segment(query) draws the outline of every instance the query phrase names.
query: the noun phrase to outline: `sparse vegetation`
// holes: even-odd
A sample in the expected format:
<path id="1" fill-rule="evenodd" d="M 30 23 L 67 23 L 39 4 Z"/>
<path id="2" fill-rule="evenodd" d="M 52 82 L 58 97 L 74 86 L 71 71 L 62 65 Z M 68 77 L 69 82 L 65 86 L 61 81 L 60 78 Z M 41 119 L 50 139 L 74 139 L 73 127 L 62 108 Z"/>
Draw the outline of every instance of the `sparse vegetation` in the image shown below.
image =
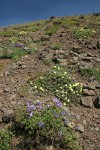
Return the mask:
<path id="1" fill-rule="evenodd" d="M 12 133 L 13 132 L 9 131 L 6 132 L 0 129 L 0 150 L 10 150 L 11 146 L 11 143 Z"/>
<path id="2" fill-rule="evenodd" d="M 45 29 L 45 34 L 50 35 L 51 37 L 51 35 L 56 33 L 59 27 L 59 24 L 53 24 L 52 26 L 47 29 Z"/>
<path id="3" fill-rule="evenodd" d="M 5 129 L 0 131 L 0 150 L 45 150 L 49 149 L 62 150 L 80 150 L 82 145 L 82 149 L 90 149 L 93 145 L 93 149 L 99 150 L 99 146 L 98 142 L 99 136 L 99 132 L 96 132 L 96 136 L 94 139 L 95 131 L 99 131 L 99 126 L 98 122 L 95 122 L 99 115 L 97 108 L 99 108 L 99 91 L 100 87 L 98 83 L 100 82 L 100 71 L 99 67 L 100 63 L 100 36 L 100 14 L 73 16 L 63 17 L 56 17 L 52 16 L 50 19 L 33 22 L 21 25 L 17 25 L 0 29 L 0 83 L 1 87 L 0 92 L 1 100 L 0 104 L 1 108 L 0 117 L 0 128 Z M 85 105 L 92 109 L 84 109 Z M 95 97 L 97 105 L 94 105 Z M 9 119 L 8 123 L 3 119 Z M 90 117 L 94 119 L 89 122 Z M 91 125 L 95 123 L 95 127 Z M 92 135 L 92 140 L 90 135 L 90 134 Z M 86 100 L 84 105 L 84 100 Z"/>
<path id="4" fill-rule="evenodd" d="M 47 93 L 53 94 L 54 95 L 61 100 L 63 100 L 66 104 L 70 102 L 71 101 L 77 102 L 77 97 L 75 100 L 75 95 L 76 97 L 79 96 L 82 92 L 82 85 L 79 83 L 74 83 L 74 82 L 69 75 L 67 71 L 63 68 L 59 66 L 55 66 L 47 73 L 43 74 L 43 76 L 40 76 L 35 79 L 35 81 L 33 81 L 33 86 L 32 84 L 34 91 L 38 91 L 38 94 Z M 73 97 L 74 94 L 74 99 Z"/>
<path id="5" fill-rule="evenodd" d="M 60 45 L 55 43 L 56 44 L 54 44 L 50 46 L 52 50 L 59 50 L 60 49 Z"/>
<path id="6" fill-rule="evenodd" d="M 79 69 L 79 73 L 83 74 L 81 75 L 87 75 L 85 76 L 91 77 L 92 75 L 96 77 L 94 78 L 100 82 L 100 69 L 98 68 L 82 68 L 84 69 L 80 68 Z"/>
<path id="7" fill-rule="evenodd" d="M 74 28 L 73 31 L 74 36 L 77 38 L 82 38 L 82 39 L 91 37 L 95 35 L 96 33 L 96 31 L 86 28 Z"/>
<path id="8" fill-rule="evenodd" d="M 78 150 L 80 149 L 77 143 L 76 137 L 74 135 L 71 128 L 67 127 L 70 122 L 68 113 L 64 111 L 61 103 L 56 97 L 53 101 L 53 102 L 52 106 L 48 105 L 48 104 L 44 107 L 42 103 L 39 100 L 35 102 L 33 101 L 27 102 L 26 107 L 25 105 L 21 111 L 20 109 L 18 113 L 17 111 L 16 122 L 22 129 L 23 127 L 24 135 L 24 140 L 25 140 L 29 139 L 31 144 L 30 144 L 29 148 L 31 148 L 42 143 L 44 145 L 53 145 L 55 148 L 57 144 L 58 146 L 59 144 L 59 148 L 61 147 L 65 149 L 67 148 L 69 150 Z"/>

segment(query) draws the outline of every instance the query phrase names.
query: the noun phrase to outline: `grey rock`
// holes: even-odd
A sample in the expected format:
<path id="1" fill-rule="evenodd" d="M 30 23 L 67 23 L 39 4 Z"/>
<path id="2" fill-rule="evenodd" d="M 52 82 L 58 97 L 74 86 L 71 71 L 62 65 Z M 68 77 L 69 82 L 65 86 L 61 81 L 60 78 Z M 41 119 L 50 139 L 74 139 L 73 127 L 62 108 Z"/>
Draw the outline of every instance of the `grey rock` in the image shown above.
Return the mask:
<path id="1" fill-rule="evenodd" d="M 92 108 L 93 106 L 93 102 L 91 98 L 92 97 L 82 97 L 81 100 L 81 105 L 85 107 Z"/>
<path id="2" fill-rule="evenodd" d="M 2 116 L 0 116 L 0 123 L 4 122 L 2 120 Z"/>
<path id="3" fill-rule="evenodd" d="M 26 65 L 22 65 L 22 69 L 25 69 L 27 66 Z"/>
<path id="4" fill-rule="evenodd" d="M 3 106 L 2 102 L 0 100 L 0 108 L 4 107 Z"/>
<path id="5" fill-rule="evenodd" d="M 42 35 L 41 37 L 41 41 L 49 41 L 50 38 L 49 35 Z"/>
<path id="6" fill-rule="evenodd" d="M 15 64 L 14 63 L 11 67 L 11 70 L 15 70 L 19 68 L 19 66 Z"/>
<path id="7" fill-rule="evenodd" d="M 100 130 L 99 127 L 96 127 L 95 130 L 96 132 Z"/>
<path id="8" fill-rule="evenodd" d="M 10 88 L 9 87 L 5 87 L 4 90 L 4 92 L 9 92 L 10 90 Z"/>
<path id="9" fill-rule="evenodd" d="M 4 114 L 4 115 L 9 116 L 13 116 L 14 115 L 14 111 L 11 109 L 7 110 Z"/>
<path id="10" fill-rule="evenodd" d="M 77 46 L 79 45 L 74 45 L 73 47 L 73 51 L 79 54 L 82 48 L 83 47 Z"/>
<path id="11" fill-rule="evenodd" d="M 80 58 L 84 61 L 91 62 L 92 61 L 92 57 L 82 57 Z"/>
<path id="12" fill-rule="evenodd" d="M 7 116 L 3 115 L 2 118 L 2 122 L 5 123 L 9 123 L 11 120 L 9 116 Z"/>
<path id="13" fill-rule="evenodd" d="M 84 121 L 83 119 L 83 124 L 86 125 L 87 124 L 85 119 Z"/>
<path id="14" fill-rule="evenodd" d="M 96 86 L 90 83 L 86 84 L 84 84 L 83 87 L 83 89 L 95 90 L 96 87 L 94 87 Z"/>
<path id="15" fill-rule="evenodd" d="M 11 101 L 10 105 L 11 104 L 13 106 L 17 105 L 16 104 L 16 101 Z"/>
<path id="16" fill-rule="evenodd" d="M 96 86 L 97 89 L 100 89 L 100 84 L 99 82 Z"/>
<path id="17" fill-rule="evenodd" d="M 8 123 L 13 120 L 14 116 L 14 111 L 12 110 L 7 110 L 2 117 L 2 121 L 5 123 Z"/>
<path id="18" fill-rule="evenodd" d="M 76 115 L 76 119 L 79 120 L 80 120 L 80 115 Z"/>
<path id="19" fill-rule="evenodd" d="M 84 89 L 83 90 L 83 95 L 88 96 L 95 96 L 95 91 L 94 90 Z"/>
<path id="20" fill-rule="evenodd" d="M 0 78 L 2 78 L 4 76 L 3 73 L 0 73 Z"/>
<path id="21" fill-rule="evenodd" d="M 80 132 L 83 133 L 84 131 L 84 126 L 82 124 L 78 124 L 75 129 L 75 130 Z"/>
<path id="22" fill-rule="evenodd" d="M 97 96 L 93 103 L 94 103 L 95 108 L 100 108 L 100 96 Z"/>
<path id="23" fill-rule="evenodd" d="M 70 111 L 67 107 L 63 107 L 64 111 L 67 113 L 71 112 Z"/>
<path id="24" fill-rule="evenodd" d="M 4 113 L 8 110 L 7 109 L 6 107 L 2 107 L 1 109 L 0 107 L 0 111 Z"/>
<path id="25" fill-rule="evenodd" d="M 15 100 L 16 96 L 16 94 L 14 94 L 10 96 L 9 99 L 11 101 Z"/>

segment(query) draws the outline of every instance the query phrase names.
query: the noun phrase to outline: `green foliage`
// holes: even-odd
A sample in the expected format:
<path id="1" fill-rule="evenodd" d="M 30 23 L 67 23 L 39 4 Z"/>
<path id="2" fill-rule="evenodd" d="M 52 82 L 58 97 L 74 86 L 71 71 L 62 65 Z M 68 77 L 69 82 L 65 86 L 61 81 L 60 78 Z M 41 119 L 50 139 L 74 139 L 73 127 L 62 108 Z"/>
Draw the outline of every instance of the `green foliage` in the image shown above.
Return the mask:
<path id="1" fill-rule="evenodd" d="M 70 100 L 68 99 L 71 99 L 71 101 L 76 100 L 75 97 L 76 95 L 76 98 L 81 94 L 82 90 L 82 85 L 79 83 L 74 83 L 74 82 L 70 77 L 68 73 L 63 67 L 55 66 L 48 72 L 43 74 L 43 75 L 36 78 L 31 85 L 32 86 L 33 86 L 34 91 L 37 91 L 39 93 L 45 93 L 43 94 L 49 93 L 54 95 L 58 98 L 66 102 L 67 104 Z"/>
<path id="2" fill-rule="evenodd" d="M 17 60 L 24 55 L 27 54 L 27 51 L 23 50 L 24 49 L 14 48 L 13 51 L 12 55 L 12 59 Z"/>
<path id="3" fill-rule="evenodd" d="M 0 32 L 0 36 L 10 37 L 16 35 L 17 34 L 16 30 L 13 30 L 9 29 L 11 30 L 2 31 Z"/>
<path id="4" fill-rule="evenodd" d="M 2 51 L 1 53 L 0 51 L 0 58 L 3 59 L 10 59 L 11 57 L 11 56 L 8 51 L 8 48 L 6 47 L 4 47 Z"/>
<path id="5" fill-rule="evenodd" d="M 59 24 L 54 24 L 50 27 L 51 28 L 45 29 L 45 34 L 49 35 L 56 34 L 59 27 Z"/>
<path id="6" fill-rule="evenodd" d="M 77 26 L 79 24 L 79 20 L 73 19 L 65 19 L 62 21 L 62 25 L 73 26 Z"/>
<path id="7" fill-rule="evenodd" d="M 85 38 L 88 38 L 93 36 L 97 33 L 95 31 L 90 29 L 84 28 L 74 28 L 73 31 L 73 35 L 77 38 L 83 38 L 81 39 Z"/>
<path id="8" fill-rule="evenodd" d="M 59 50 L 60 48 L 59 44 L 55 44 L 57 43 L 54 44 L 50 46 L 52 50 Z"/>
<path id="9" fill-rule="evenodd" d="M 0 129 L 0 150 L 10 150 L 10 144 L 12 136 L 12 135 L 11 131 L 6 132 Z"/>
<path id="10" fill-rule="evenodd" d="M 98 68 L 79 68 L 79 73 L 83 74 L 81 75 L 87 75 L 85 76 L 91 77 L 92 75 L 95 76 L 96 80 L 98 80 L 100 83 L 100 69 Z"/>
<path id="11" fill-rule="evenodd" d="M 77 145 L 76 139 L 71 129 L 67 125 L 68 122 L 70 122 L 68 118 L 69 115 L 63 110 L 62 105 L 59 101 L 58 99 L 54 99 L 54 105 L 50 106 L 46 105 L 48 106 L 43 107 L 41 106 L 41 102 L 35 103 L 31 102 L 27 102 L 27 106 L 22 110 L 21 111 L 20 109 L 18 114 L 17 112 L 16 121 L 23 129 L 24 135 L 24 137 L 29 138 L 30 138 L 30 142 L 31 141 L 37 145 L 41 144 L 41 141 L 45 145 L 47 144 L 57 146 L 58 143 L 60 147 L 68 148 L 68 150 L 79 150 L 78 146 Z"/>
<path id="12" fill-rule="evenodd" d="M 47 57 L 43 59 L 43 63 L 46 65 L 48 65 L 52 64 L 52 61 L 50 57 L 48 55 Z"/>

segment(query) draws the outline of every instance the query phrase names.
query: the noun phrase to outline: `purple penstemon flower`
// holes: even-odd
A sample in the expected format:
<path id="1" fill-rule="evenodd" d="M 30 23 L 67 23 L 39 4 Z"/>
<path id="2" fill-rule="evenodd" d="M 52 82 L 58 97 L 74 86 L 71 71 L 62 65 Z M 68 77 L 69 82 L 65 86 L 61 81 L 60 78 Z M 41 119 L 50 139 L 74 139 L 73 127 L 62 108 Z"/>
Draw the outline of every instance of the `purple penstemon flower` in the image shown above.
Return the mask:
<path id="1" fill-rule="evenodd" d="M 54 103 L 55 103 L 57 107 L 62 107 L 62 103 L 56 98 L 54 99 Z"/>
<path id="2" fill-rule="evenodd" d="M 60 116 L 58 114 L 54 113 L 53 115 L 58 118 Z"/>
<path id="3" fill-rule="evenodd" d="M 70 121 L 69 120 L 65 120 L 64 122 L 66 125 L 70 123 Z"/>
<path id="4" fill-rule="evenodd" d="M 61 115 L 65 115 L 66 113 L 67 112 L 63 111 L 62 110 Z"/>
<path id="5" fill-rule="evenodd" d="M 41 127 L 45 126 L 44 125 L 44 123 L 42 122 L 38 122 L 38 126 Z"/>
<path id="6" fill-rule="evenodd" d="M 56 103 L 59 103 L 59 101 L 56 97 L 53 101 Z"/>
<path id="7" fill-rule="evenodd" d="M 29 101 L 28 103 L 27 101 L 27 112 L 31 112 L 30 111 L 35 109 L 35 106 L 34 105 L 30 105 Z"/>
<path id="8" fill-rule="evenodd" d="M 33 112 L 32 111 L 29 115 L 30 119 L 33 115 Z"/>
<path id="9" fill-rule="evenodd" d="M 37 107 L 41 109 L 44 107 L 40 105 Z"/>

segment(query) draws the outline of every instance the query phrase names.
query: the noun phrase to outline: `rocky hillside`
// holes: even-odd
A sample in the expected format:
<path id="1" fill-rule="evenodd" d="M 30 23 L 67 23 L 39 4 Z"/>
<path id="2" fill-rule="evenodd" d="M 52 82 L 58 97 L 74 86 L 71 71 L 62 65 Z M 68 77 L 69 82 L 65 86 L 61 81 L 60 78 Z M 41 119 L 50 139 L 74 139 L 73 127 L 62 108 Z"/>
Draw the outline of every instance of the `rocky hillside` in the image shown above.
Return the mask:
<path id="1" fill-rule="evenodd" d="M 100 13 L 94 13 L 96 14 L 65 17 L 51 17 L 50 19 L 33 22 L 27 24 L 11 26 L 10 27 L 0 28 L 0 128 L 6 131 L 11 127 L 14 120 L 15 113 L 19 106 L 20 106 L 27 101 L 34 100 L 34 101 L 40 99 L 44 106 L 46 104 L 52 105 L 51 99 L 58 98 L 63 104 L 64 109 L 72 116 L 71 121 L 67 126 L 72 129 L 77 138 L 78 146 L 79 144 L 81 150 L 100 150 Z M 81 83 L 82 87 L 82 93 L 79 93 L 79 96 L 69 94 L 67 99 L 67 94 L 62 94 L 60 90 L 58 94 L 53 91 L 59 90 L 57 85 L 57 88 L 52 80 L 50 84 L 53 84 L 54 88 L 51 86 L 53 89 L 46 93 L 38 92 L 37 77 L 42 76 L 44 77 L 46 73 L 51 70 L 53 66 L 57 67 L 61 67 L 68 71 L 69 75 L 74 83 Z M 26 141 L 27 146 L 23 148 L 20 143 L 22 139 L 22 135 L 18 136 L 14 135 L 11 141 L 11 149 L 16 150 L 30 150 L 35 148 L 29 146 L 31 142 Z M 64 149 L 64 147 L 55 146 L 50 143 L 49 146 L 41 146 L 34 149 L 43 150 L 53 150 Z M 57 80 L 57 84 L 59 84 L 59 88 L 66 92 L 64 85 L 64 89 L 61 81 Z M 43 84 L 44 90 L 49 91 L 48 79 L 45 83 L 46 85 Z M 73 148 L 70 150 L 77 150 Z M 6 150 L 4 147 L 2 150 Z M 68 92 L 70 88 L 68 88 Z"/>

